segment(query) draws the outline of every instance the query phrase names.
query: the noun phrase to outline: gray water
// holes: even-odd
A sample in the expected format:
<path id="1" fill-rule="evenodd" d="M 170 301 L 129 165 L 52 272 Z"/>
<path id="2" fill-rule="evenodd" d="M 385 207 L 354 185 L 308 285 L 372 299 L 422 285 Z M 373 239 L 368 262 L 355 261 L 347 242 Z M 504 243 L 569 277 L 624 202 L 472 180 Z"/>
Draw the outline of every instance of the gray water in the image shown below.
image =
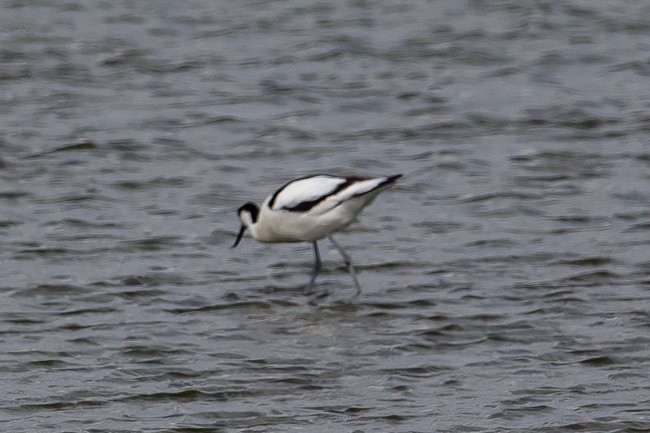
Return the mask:
<path id="1" fill-rule="evenodd" d="M 650 423 L 650 5 L 642 1 L 283 1 L 5 1 L 0 2 L 0 372 L 0 431 L 14 432 L 648 432 Z M 305 289 L 313 261 L 309 245 L 263 245 L 246 238 L 237 249 L 229 249 L 239 225 L 234 210 L 247 200 L 258 201 L 290 179 L 314 172 L 345 174 L 405 174 L 396 187 L 382 194 L 338 240 L 355 260 L 364 293 L 359 297 L 335 249 L 323 241 L 324 270 L 314 294 Z"/>

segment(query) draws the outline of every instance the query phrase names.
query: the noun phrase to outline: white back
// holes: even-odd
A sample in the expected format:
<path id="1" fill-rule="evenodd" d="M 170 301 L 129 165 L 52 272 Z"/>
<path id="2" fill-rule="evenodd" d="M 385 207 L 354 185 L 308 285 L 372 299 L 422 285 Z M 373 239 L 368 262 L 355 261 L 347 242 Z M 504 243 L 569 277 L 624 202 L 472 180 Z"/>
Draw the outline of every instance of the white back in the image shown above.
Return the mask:
<path id="1" fill-rule="evenodd" d="M 293 208 L 301 203 L 316 200 L 331 193 L 341 184 L 345 182 L 344 178 L 323 175 L 319 175 L 294 181 L 287 184 L 275 196 L 275 200 L 272 207 L 273 210 L 284 208 Z M 271 195 L 267 200 L 271 199 Z"/>
<path id="2" fill-rule="evenodd" d="M 378 186 L 382 182 L 387 179 L 384 177 L 379 177 L 377 178 L 373 178 L 360 180 L 353 183 L 335 195 L 337 201 L 345 201 L 349 199 L 354 196 L 364 194 L 372 190 Z"/>

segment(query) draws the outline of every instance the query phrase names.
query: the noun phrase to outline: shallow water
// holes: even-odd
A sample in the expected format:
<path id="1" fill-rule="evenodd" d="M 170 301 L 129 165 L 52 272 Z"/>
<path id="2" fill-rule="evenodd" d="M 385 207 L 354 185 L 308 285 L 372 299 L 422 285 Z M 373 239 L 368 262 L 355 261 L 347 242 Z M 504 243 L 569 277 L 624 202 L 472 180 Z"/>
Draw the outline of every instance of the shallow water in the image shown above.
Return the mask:
<path id="1" fill-rule="evenodd" d="M 0 2 L 0 239 L 0 327 L 2 386 L 0 421 L 3 431 L 168 432 L 236 431 L 257 432 L 566 432 L 642 432 L 650 430 L 650 166 L 649 5 L 627 1 L 467 2 L 206 2 L 28 2 L 15 0 Z M 289 179 L 313 172 L 405 175 L 396 187 L 385 193 L 338 240 L 355 260 L 364 293 L 358 297 L 336 251 L 323 241 L 324 270 L 316 293 L 305 291 L 313 259 L 309 245 L 262 245 L 245 238 L 236 250 L 229 249 L 238 228 L 234 210 L 245 201 L 259 201 Z"/>

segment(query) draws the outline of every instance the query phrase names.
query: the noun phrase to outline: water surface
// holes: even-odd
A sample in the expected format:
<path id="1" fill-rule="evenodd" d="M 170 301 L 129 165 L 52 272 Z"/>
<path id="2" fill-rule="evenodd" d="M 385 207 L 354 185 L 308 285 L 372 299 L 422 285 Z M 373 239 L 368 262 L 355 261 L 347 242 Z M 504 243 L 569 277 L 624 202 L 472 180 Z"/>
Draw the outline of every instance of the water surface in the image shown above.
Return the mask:
<path id="1" fill-rule="evenodd" d="M 612 1 L 483 2 L 479 1 L 215 2 L 58 2 L 13 0 L 0 2 L 0 240 L 0 366 L 3 394 L 0 404 L 2 430 L 16 432 L 192 432 L 215 431 L 276 432 L 640 432 L 650 430 L 650 163 L 649 8 L 644 2 Z M 323 242 L 324 269 L 315 294 L 305 290 L 313 260 L 309 245 L 262 245 L 245 238 L 236 250 L 229 249 L 238 228 L 234 210 L 247 200 L 258 201 L 287 180 L 314 172 L 405 175 L 395 188 L 383 194 L 338 240 L 355 259 L 364 293 L 358 297 L 335 249 Z"/>

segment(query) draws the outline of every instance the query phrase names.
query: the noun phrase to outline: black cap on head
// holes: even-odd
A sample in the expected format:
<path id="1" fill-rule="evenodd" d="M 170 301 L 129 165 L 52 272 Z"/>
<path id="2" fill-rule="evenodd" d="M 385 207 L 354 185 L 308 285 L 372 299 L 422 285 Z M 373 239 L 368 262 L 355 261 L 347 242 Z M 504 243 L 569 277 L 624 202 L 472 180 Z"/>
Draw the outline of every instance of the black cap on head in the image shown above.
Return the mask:
<path id="1" fill-rule="evenodd" d="M 247 202 L 238 209 L 238 214 L 241 220 L 241 213 L 245 211 L 247 211 L 251 216 L 253 223 L 256 223 L 258 218 L 259 213 L 259 209 L 257 205 L 256 204 L 251 202 Z"/>
<path id="2" fill-rule="evenodd" d="M 251 202 L 248 202 L 240 207 L 238 210 L 238 215 L 241 221 L 241 216 L 242 212 L 247 212 L 250 214 L 252 222 L 256 224 L 259 214 L 259 209 L 257 205 Z M 246 227 L 243 223 L 234 243 L 230 248 L 235 248 L 240 242 L 246 230 Z"/>

